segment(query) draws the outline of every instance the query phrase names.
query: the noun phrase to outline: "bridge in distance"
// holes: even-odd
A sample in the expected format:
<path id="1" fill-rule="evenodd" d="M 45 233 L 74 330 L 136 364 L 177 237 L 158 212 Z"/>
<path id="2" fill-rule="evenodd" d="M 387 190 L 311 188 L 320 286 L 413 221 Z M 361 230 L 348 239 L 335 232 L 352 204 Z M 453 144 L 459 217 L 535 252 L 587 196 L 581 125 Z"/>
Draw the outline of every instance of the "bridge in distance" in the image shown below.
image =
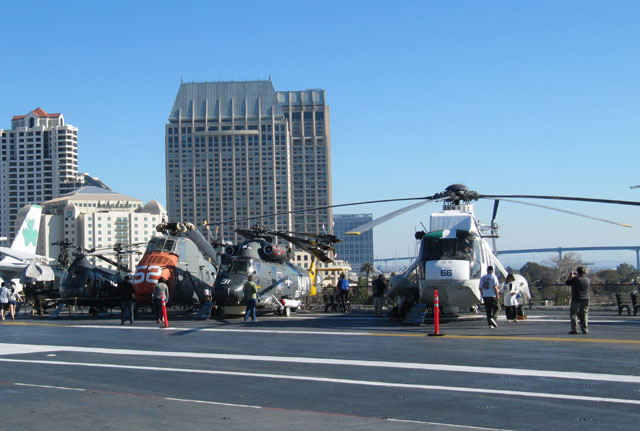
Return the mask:
<path id="1" fill-rule="evenodd" d="M 595 246 L 591 247 L 562 247 L 548 248 L 528 249 L 506 250 L 499 250 L 496 255 L 519 254 L 546 253 L 557 253 L 561 259 L 564 253 L 569 252 L 592 251 L 633 251 L 636 255 L 636 269 L 640 269 L 640 246 Z M 396 257 L 394 258 L 384 258 L 374 259 L 374 264 L 382 263 L 386 264 L 390 262 L 406 262 L 411 263 L 416 257 Z"/>

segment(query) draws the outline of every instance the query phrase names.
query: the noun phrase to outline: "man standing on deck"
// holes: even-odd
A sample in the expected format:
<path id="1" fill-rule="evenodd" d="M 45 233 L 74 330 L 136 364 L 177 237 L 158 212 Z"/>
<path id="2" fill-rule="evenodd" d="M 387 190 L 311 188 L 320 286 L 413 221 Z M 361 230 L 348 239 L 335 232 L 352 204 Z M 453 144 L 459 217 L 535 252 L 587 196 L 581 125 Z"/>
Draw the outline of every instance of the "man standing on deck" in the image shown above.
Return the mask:
<path id="1" fill-rule="evenodd" d="M 566 281 L 567 285 L 571 286 L 570 318 L 571 322 L 571 330 L 568 334 L 577 334 L 577 324 L 579 318 L 581 331 L 584 335 L 588 333 L 588 315 L 590 300 L 590 280 L 585 276 L 586 272 L 584 267 L 578 266 L 575 272 L 570 273 L 569 277 Z"/>
<path id="2" fill-rule="evenodd" d="M 480 278 L 480 289 L 485 307 L 488 324 L 490 328 L 497 328 L 497 322 L 496 320 L 499 307 L 499 280 L 493 272 L 493 267 L 488 265 L 486 274 Z"/>

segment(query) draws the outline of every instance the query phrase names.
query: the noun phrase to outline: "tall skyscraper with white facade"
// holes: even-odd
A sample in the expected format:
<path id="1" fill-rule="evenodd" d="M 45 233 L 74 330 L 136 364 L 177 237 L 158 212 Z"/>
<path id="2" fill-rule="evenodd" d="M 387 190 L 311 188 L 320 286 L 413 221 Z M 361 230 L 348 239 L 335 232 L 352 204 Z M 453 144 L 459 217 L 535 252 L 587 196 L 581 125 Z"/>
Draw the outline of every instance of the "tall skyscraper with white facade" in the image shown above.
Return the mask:
<path id="1" fill-rule="evenodd" d="M 346 235 L 345 233 L 350 231 L 359 226 L 372 221 L 372 214 L 333 214 L 334 226 L 334 235 L 338 236 L 343 241 L 335 245 L 337 257 L 349 263 L 354 271 L 359 272 L 364 263 L 373 263 L 374 256 L 373 247 L 373 230 L 371 229 L 359 235 Z"/>
<path id="2" fill-rule="evenodd" d="M 276 92 L 270 80 L 269 81 L 182 83 L 177 95 L 166 126 L 167 210 L 171 221 L 189 221 L 201 228 L 205 220 L 211 223 L 232 220 L 236 222 L 220 225 L 217 233 L 218 239 L 238 241 L 232 227 L 245 227 L 258 223 L 274 229 L 307 232 L 319 232 L 324 227 L 330 230 L 331 210 L 327 209 L 312 213 L 291 214 L 291 211 L 331 205 L 331 184 L 329 122 L 329 112 L 322 89 L 291 92 Z"/>
<path id="3" fill-rule="evenodd" d="M 21 207 L 28 204 L 38 204 L 72 191 L 81 186 L 83 182 L 83 176 L 78 174 L 77 127 L 66 124 L 61 113 L 47 113 L 40 107 L 24 115 L 15 115 L 11 121 L 11 129 L 0 129 L 0 236 L 6 236 L 11 239 L 15 234 L 14 222 Z"/>

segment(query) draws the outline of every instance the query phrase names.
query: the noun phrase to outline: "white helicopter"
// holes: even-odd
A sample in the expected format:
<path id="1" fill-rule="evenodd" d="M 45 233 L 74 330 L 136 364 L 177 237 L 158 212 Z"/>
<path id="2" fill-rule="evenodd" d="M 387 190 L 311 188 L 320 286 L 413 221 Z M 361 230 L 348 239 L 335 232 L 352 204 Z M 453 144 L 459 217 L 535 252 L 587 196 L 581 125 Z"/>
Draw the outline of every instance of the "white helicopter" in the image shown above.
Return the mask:
<path id="1" fill-rule="evenodd" d="M 556 208 L 515 200 L 511 198 L 568 200 L 631 205 L 640 205 L 640 202 L 618 201 L 602 199 L 530 195 L 481 195 L 460 184 L 456 184 L 446 187 L 445 191 L 428 197 L 422 197 L 423 201 L 398 210 L 356 228 L 346 234 L 360 234 L 403 213 L 429 203 L 443 201 L 443 208 L 441 212 L 431 214 L 429 232 L 416 232 L 416 239 L 420 241 L 419 253 L 415 261 L 403 274 L 391 278 L 389 296 L 398 298 L 399 303 L 409 300 L 409 305 L 418 302 L 433 305 L 434 289 L 438 289 L 440 309 L 445 313 L 456 313 L 462 308 L 473 308 L 482 301 L 479 286 L 480 277 L 487 273 L 487 266 L 492 266 L 501 282 L 506 278 L 507 272 L 494 253 L 498 227 L 495 222 L 498 206 L 500 200 L 534 206 L 567 213 L 627 227 L 627 225 Z M 495 201 L 491 223 L 487 225 L 480 224 L 475 216 L 472 201 L 479 199 L 491 199 Z M 523 297 L 529 300 L 531 296 L 526 278 L 514 273 L 515 281 Z M 494 238 L 493 250 L 485 238 Z"/>

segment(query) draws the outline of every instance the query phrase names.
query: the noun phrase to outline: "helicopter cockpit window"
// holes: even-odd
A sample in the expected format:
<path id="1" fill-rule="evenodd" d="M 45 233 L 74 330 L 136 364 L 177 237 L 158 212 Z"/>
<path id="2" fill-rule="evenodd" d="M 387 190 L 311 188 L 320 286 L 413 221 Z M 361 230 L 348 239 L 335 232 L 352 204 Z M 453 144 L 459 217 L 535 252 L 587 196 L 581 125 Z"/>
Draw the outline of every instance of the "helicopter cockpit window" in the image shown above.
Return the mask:
<path id="1" fill-rule="evenodd" d="M 77 289 L 81 286 L 86 285 L 90 277 L 90 273 L 89 269 L 83 266 L 75 266 L 77 267 L 72 267 L 70 271 L 65 272 L 64 279 L 60 282 L 66 286 L 68 283 L 69 288 Z"/>
<path id="2" fill-rule="evenodd" d="M 232 273 L 246 273 L 253 272 L 252 263 L 253 262 L 249 259 L 236 259 L 233 263 L 231 270 Z"/>
<path id="3" fill-rule="evenodd" d="M 170 239 L 168 239 L 165 243 L 163 248 L 163 252 L 164 251 L 170 252 L 174 250 L 173 249 L 175 241 Z"/>
<path id="4" fill-rule="evenodd" d="M 427 261 L 442 260 L 474 260 L 474 241 L 475 237 L 472 235 L 461 235 L 457 238 L 429 238 L 423 241 L 423 254 Z"/>
<path id="5" fill-rule="evenodd" d="M 161 251 L 164 244 L 165 240 L 164 238 L 155 238 L 157 239 L 152 239 L 149 243 L 147 247 L 147 252 L 160 251 Z"/>

